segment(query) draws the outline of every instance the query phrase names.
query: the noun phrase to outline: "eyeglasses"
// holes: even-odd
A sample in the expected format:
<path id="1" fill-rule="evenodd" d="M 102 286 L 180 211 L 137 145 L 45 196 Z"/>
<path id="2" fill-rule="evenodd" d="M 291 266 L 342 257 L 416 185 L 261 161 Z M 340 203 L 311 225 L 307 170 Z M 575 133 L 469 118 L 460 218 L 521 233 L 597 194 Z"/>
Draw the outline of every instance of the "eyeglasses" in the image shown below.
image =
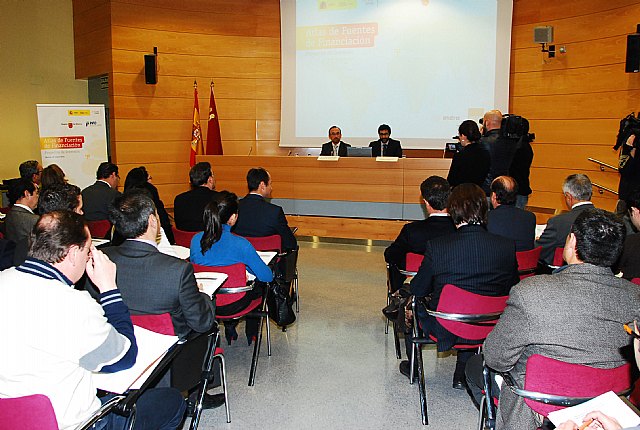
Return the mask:
<path id="1" fill-rule="evenodd" d="M 631 321 L 623 325 L 624 330 L 630 335 L 637 339 L 640 339 L 640 335 L 638 332 L 637 325 L 637 321 Z"/>

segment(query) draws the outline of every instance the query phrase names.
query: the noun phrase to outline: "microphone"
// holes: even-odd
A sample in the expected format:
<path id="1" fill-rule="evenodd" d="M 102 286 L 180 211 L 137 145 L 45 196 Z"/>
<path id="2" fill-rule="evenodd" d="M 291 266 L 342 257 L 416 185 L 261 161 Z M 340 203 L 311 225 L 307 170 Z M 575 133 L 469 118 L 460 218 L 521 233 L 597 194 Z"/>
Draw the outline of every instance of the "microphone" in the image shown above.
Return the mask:
<path id="1" fill-rule="evenodd" d="M 253 147 L 251 147 L 248 153 L 248 156 L 250 156 L 252 152 Z"/>
<path id="2" fill-rule="evenodd" d="M 287 156 L 291 156 L 292 152 L 291 150 L 289 151 L 288 152 Z"/>
<path id="3" fill-rule="evenodd" d="M 458 136 L 453 136 L 452 139 L 458 140 L 461 138 Z"/>

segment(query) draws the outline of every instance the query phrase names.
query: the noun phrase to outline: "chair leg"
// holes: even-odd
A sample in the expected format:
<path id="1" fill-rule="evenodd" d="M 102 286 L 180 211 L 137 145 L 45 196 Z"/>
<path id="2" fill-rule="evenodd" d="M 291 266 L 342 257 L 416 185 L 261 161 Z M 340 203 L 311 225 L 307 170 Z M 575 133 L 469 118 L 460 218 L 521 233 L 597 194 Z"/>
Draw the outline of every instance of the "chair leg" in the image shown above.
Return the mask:
<path id="1" fill-rule="evenodd" d="M 395 350 L 397 359 L 402 359 L 400 343 L 396 322 L 395 321 L 392 323 L 392 327 L 394 338 Z M 387 327 L 388 325 L 389 320 L 387 318 Z"/>
<path id="2" fill-rule="evenodd" d="M 225 362 L 223 354 L 218 354 L 213 357 L 220 360 L 220 372 L 221 380 L 223 388 L 223 392 L 225 400 L 225 407 L 226 411 L 227 423 L 231 422 L 230 414 L 230 410 L 228 396 L 227 382 L 226 377 Z"/>
<path id="3" fill-rule="evenodd" d="M 418 373 L 418 386 L 419 392 L 422 421 L 422 425 L 428 425 L 428 412 L 427 407 L 426 388 L 425 383 L 423 363 L 422 352 L 422 347 L 418 343 L 416 353 L 417 353 Z"/>
<path id="4" fill-rule="evenodd" d="M 485 420 L 486 416 L 485 415 L 485 397 L 483 396 L 480 403 L 479 407 L 478 426 L 478 430 L 485 430 Z"/>
<path id="5" fill-rule="evenodd" d="M 299 313 L 299 304 L 300 300 L 299 296 L 298 277 L 298 272 L 297 267 L 295 271 L 294 283 L 296 298 L 296 313 Z"/>
<path id="6" fill-rule="evenodd" d="M 267 348 L 268 356 L 271 356 L 271 348 L 270 327 L 270 321 L 268 315 L 268 306 L 265 300 L 265 305 L 263 313 L 264 313 L 264 317 L 263 320 L 264 320 L 266 324 L 267 340 Z"/>
<path id="7" fill-rule="evenodd" d="M 265 302 L 265 307 L 263 307 L 263 312 L 260 313 L 260 317 L 259 328 L 256 343 L 255 341 L 254 347 L 251 365 L 248 386 L 253 386 L 255 382 L 255 377 L 262 339 L 262 331 L 265 318 L 264 315 L 265 315 L 266 301 Z M 269 323 L 267 320 L 267 330 L 269 330 Z"/>
<path id="8" fill-rule="evenodd" d="M 496 420 L 496 412 L 493 401 L 492 385 L 491 376 L 490 372 L 488 367 L 483 363 L 483 380 L 484 390 L 485 394 L 483 398 L 485 406 L 485 428 L 492 430 L 496 429 L 495 428 Z"/>
<path id="9" fill-rule="evenodd" d="M 209 342 L 206 359 L 206 363 L 202 374 L 202 378 L 198 392 L 194 413 L 190 423 L 189 430 L 196 430 L 198 426 L 201 417 L 204 398 L 207 391 L 212 368 L 215 357 L 215 349 L 219 341 L 219 332 L 216 332 L 215 335 L 209 338 Z M 226 398 L 226 386 L 225 388 L 225 400 Z"/>

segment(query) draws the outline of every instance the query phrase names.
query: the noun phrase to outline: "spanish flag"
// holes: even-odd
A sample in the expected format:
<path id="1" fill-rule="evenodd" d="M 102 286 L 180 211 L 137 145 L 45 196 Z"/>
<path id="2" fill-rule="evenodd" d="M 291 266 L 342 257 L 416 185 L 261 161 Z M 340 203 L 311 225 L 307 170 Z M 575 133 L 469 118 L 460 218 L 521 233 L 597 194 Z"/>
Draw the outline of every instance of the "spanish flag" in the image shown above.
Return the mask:
<path id="1" fill-rule="evenodd" d="M 199 107 L 197 87 L 197 83 L 198 82 L 194 81 L 194 107 L 190 153 L 190 166 L 196 165 L 195 160 L 196 155 L 200 155 L 204 154 L 203 148 L 202 133 L 200 122 Z"/>

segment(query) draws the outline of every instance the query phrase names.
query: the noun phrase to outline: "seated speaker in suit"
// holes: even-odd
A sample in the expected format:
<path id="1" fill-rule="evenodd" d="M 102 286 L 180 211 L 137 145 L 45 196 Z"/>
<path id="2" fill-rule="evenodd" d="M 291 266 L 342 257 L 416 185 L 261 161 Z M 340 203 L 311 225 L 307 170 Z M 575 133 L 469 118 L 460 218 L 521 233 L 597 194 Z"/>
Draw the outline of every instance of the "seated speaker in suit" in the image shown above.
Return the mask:
<path id="1" fill-rule="evenodd" d="M 445 284 L 452 284 L 467 291 L 486 296 L 507 296 L 511 288 L 519 281 L 514 241 L 487 232 L 485 228 L 487 218 L 488 204 L 485 193 L 478 185 L 466 183 L 454 188 L 449 198 L 447 209 L 457 230 L 453 233 L 427 241 L 423 262 L 417 274 L 410 283 L 411 292 L 417 297 L 425 297 L 428 301 L 427 306 L 434 311 L 437 307 L 440 295 Z M 418 311 L 418 317 L 425 335 L 433 334 L 438 340 L 437 345 L 438 351 L 447 351 L 457 344 L 465 344 L 466 340 L 453 335 L 447 331 L 432 317 Z M 453 380 L 453 388 L 464 389 L 465 385 L 464 369 L 467 361 L 473 354 L 474 350 L 459 350 Z M 401 373 L 408 374 L 409 361 L 405 361 L 401 366 Z"/>
<path id="2" fill-rule="evenodd" d="M 466 120 L 461 123 L 458 130 L 458 134 L 462 149 L 454 155 L 447 178 L 448 182 L 453 187 L 463 183 L 473 183 L 482 186 L 489 172 L 491 160 L 489 152 L 480 144 L 481 136 L 477 122 L 470 120 Z"/>
<path id="3" fill-rule="evenodd" d="M 176 196 L 174 200 L 174 217 L 176 228 L 181 230 L 190 231 L 204 231 L 203 215 L 205 206 L 212 201 L 217 194 L 215 190 L 215 181 L 210 162 L 199 162 L 190 169 L 189 176 L 192 189 Z"/>
<path id="4" fill-rule="evenodd" d="M 524 251 L 533 249 L 535 238 L 536 219 L 534 213 L 515 207 L 518 191 L 518 187 L 514 178 L 507 176 L 500 176 L 493 180 L 490 187 L 491 192 L 490 200 L 494 210 L 489 211 L 488 216 L 487 230 L 491 233 L 496 234 L 514 240 L 516 247 L 516 251 Z"/>
<path id="5" fill-rule="evenodd" d="M 330 142 L 323 144 L 320 155 L 323 156 L 329 156 L 336 155 L 342 157 L 348 156 L 347 149 L 350 145 L 346 143 L 341 141 L 341 129 L 337 126 L 330 126 L 329 132 L 329 136 Z"/>
<path id="6" fill-rule="evenodd" d="M 557 247 L 563 247 L 566 239 L 570 231 L 571 226 L 577 217 L 582 211 L 595 208 L 591 200 L 592 194 L 592 185 L 590 180 L 587 175 L 581 174 L 572 174 L 565 179 L 562 188 L 565 202 L 570 211 L 553 217 L 549 219 L 544 231 L 536 242 L 536 246 L 542 246 L 540 260 L 541 264 L 550 265 L 553 263 L 554 254 Z"/>
<path id="7" fill-rule="evenodd" d="M 268 171 L 263 168 L 251 168 L 247 174 L 247 184 L 249 192 L 245 197 L 240 200 L 238 208 L 238 218 L 231 231 L 238 235 L 248 237 L 260 237 L 274 235 L 280 235 L 283 250 L 292 250 L 298 248 L 297 241 L 291 230 L 281 207 L 268 201 L 271 197 L 273 187 L 271 177 Z"/>
<path id="8" fill-rule="evenodd" d="M 242 298 L 229 304 L 217 307 L 217 315 L 233 315 L 242 311 L 255 299 L 262 296 L 264 284 L 273 280 L 273 274 L 271 270 L 260 258 L 253 246 L 244 238 L 231 233 L 231 229 L 236 223 L 239 217 L 238 210 L 238 200 L 236 194 L 226 191 L 222 191 L 217 194 L 214 200 L 207 205 L 204 212 L 204 219 L 205 229 L 193 237 L 190 249 L 190 262 L 205 266 L 225 266 L 240 263 L 245 264 L 247 271 L 255 276 L 258 282 L 255 288 L 245 294 Z M 248 317 L 246 321 L 246 334 L 249 345 L 257 337 L 259 319 Z M 238 321 L 229 320 L 225 322 L 225 334 L 229 343 L 237 338 L 236 327 Z"/>
<path id="9" fill-rule="evenodd" d="M 19 178 L 9 181 L 8 192 L 8 196 L 11 207 L 5 219 L 5 239 L 15 242 L 14 263 L 16 265 L 22 264 L 27 256 L 30 234 L 39 217 L 34 211 L 38 204 L 39 196 L 38 186 L 30 179 Z"/>
<path id="10" fill-rule="evenodd" d="M 119 180 L 118 166 L 109 162 L 104 162 L 99 165 L 96 174 L 97 181 L 83 190 L 82 191 L 84 218 L 88 221 L 109 220 L 108 206 L 121 193 L 117 191 Z"/>
<path id="11" fill-rule="evenodd" d="M 451 189 L 448 183 L 444 178 L 437 176 L 431 176 L 423 181 L 420 186 L 420 190 L 426 211 L 428 215 L 426 219 L 412 222 L 404 225 L 396 239 L 384 252 L 385 260 L 389 265 L 389 272 L 392 291 L 396 291 L 402 287 L 406 277 L 400 273 L 398 269 L 405 269 L 406 255 L 412 253 L 424 255 L 427 241 L 440 236 L 454 232 L 456 229 L 447 212 L 446 205 Z"/>
<path id="12" fill-rule="evenodd" d="M 396 140 L 390 138 L 391 132 L 390 126 L 386 124 L 381 124 L 378 129 L 379 140 L 374 141 L 369 144 L 372 149 L 372 156 L 375 157 L 379 156 L 402 157 L 402 150 L 400 141 Z"/>

